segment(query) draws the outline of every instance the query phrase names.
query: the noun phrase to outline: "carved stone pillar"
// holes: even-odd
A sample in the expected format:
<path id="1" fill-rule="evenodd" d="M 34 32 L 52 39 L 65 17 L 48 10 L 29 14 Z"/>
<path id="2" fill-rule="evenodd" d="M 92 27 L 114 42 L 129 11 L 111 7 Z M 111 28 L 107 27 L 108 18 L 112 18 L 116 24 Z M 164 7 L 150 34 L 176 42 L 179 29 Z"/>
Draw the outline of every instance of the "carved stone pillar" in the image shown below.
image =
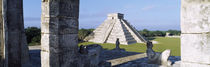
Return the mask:
<path id="1" fill-rule="evenodd" d="M 182 67 L 209 67 L 210 63 L 210 1 L 208 0 L 180 0 L 182 1 L 181 10 L 181 29 L 182 33 L 181 38 L 181 53 Z"/>
<path id="2" fill-rule="evenodd" d="M 4 67 L 4 58 L 5 60 L 4 56 L 5 58 L 4 53 L 4 43 L 3 30 L 3 23 L 2 10 L 2 0 L 0 0 L 0 67 Z"/>
<path id="3" fill-rule="evenodd" d="M 29 63 L 29 55 L 28 50 L 24 28 L 23 15 L 23 1 L 21 0 L 4 0 L 2 1 L 3 7 L 3 23 L 0 19 L 1 25 L 1 46 L 3 43 L 4 51 L 4 55 L 5 67 L 28 67 Z"/>
<path id="4" fill-rule="evenodd" d="M 42 67 L 77 67 L 79 64 L 75 61 L 78 61 L 79 57 L 77 53 L 78 53 L 78 25 L 79 7 L 79 0 L 42 0 L 42 17 L 41 29 L 42 33 L 41 44 L 41 59 Z"/>

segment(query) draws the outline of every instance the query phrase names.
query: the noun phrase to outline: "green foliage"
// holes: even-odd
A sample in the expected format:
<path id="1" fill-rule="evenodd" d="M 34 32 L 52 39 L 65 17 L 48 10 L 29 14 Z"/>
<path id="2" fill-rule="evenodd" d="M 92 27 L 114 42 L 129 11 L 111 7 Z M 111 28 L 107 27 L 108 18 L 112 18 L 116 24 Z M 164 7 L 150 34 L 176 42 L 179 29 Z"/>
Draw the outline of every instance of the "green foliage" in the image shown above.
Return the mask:
<path id="1" fill-rule="evenodd" d="M 175 30 L 168 30 L 167 32 L 171 33 L 173 35 L 180 35 L 181 33 L 181 31 Z"/>
<path id="2" fill-rule="evenodd" d="M 29 45 L 40 45 L 41 35 L 41 29 L 36 27 L 29 27 L 25 29 L 25 31 L 27 38 L 27 43 L 29 43 Z"/>
<path id="3" fill-rule="evenodd" d="M 80 29 L 78 33 L 78 37 L 80 42 L 84 40 L 86 36 L 87 36 L 92 33 L 94 29 Z"/>
<path id="4" fill-rule="evenodd" d="M 162 31 L 156 30 L 158 31 L 151 31 L 146 29 L 142 29 L 144 30 L 139 31 L 140 34 L 146 37 L 158 37 L 156 36 L 161 37 L 162 37 L 166 35 L 166 32 L 168 32 L 172 34 L 173 35 L 180 35 L 181 31 L 175 30 Z"/>
<path id="5" fill-rule="evenodd" d="M 154 48 L 153 46 L 154 51 L 158 52 L 162 52 L 167 49 L 170 49 L 171 51 L 171 55 L 174 56 L 180 56 L 180 38 L 173 38 L 161 37 L 157 37 L 153 40 L 158 41 L 158 44 L 154 44 Z M 147 48 L 145 44 L 141 43 L 135 43 L 137 44 L 125 45 L 120 45 L 120 48 L 126 49 L 126 51 L 135 52 L 145 53 Z M 99 44 L 105 49 L 106 49 L 110 50 L 115 48 L 115 44 L 106 43 L 104 44 L 89 42 L 82 42 L 84 43 L 79 43 L 79 46 L 82 45 L 98 44 Z"/>

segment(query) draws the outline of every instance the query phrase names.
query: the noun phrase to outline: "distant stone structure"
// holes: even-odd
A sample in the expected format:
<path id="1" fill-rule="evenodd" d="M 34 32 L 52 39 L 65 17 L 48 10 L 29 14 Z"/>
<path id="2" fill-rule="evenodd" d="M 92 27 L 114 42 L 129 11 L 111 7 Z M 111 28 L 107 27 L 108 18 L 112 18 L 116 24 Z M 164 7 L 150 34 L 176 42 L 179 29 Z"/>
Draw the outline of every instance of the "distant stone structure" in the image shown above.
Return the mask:
<path id="1" fill-rule="evenodd" d="M 170 37 L 179 38 L 181 36 L 170 34 L 172 33 L 167 32 L 166 33 L 165 37 Z"/>
<path id="2" fill-rule="evenodd" d="M 172 36 L 172 34 L 168 32 L 166 32 L 166 37 Z"/>
<path id="3" fill-rule="evenodd" d="M 108 14 L 108 18 L 97 28 L 94 31 L 91 35 L 84 39 L 87 40 L 85 41 L 100 43 L 115 43 L 116 39 L 119 38 L 120 40 L 119 42 L 122 44 L 126 45 L 136 43 L 146 43 L 147 41 L 144 37 L 137 32 L 135 28 L 130 25 L 124 18 L 124 15 L 120 13 L 114 13 L 112 14 Z"/>
<path id="4" fill-rule="evenodd" d="M 148 40 L 147 45 L 147 51 L 146 51 L 148 59 L 148 63 L 154 64 L 158 64 L 164 66 L 171 66 L 171 61 L 168 61 L 168 59 L 170 55 L 170 50 L 166 50 L 161 53 L 156 52 L 152 49 L 153 45 L 151 41 L 150 43 Z"/>

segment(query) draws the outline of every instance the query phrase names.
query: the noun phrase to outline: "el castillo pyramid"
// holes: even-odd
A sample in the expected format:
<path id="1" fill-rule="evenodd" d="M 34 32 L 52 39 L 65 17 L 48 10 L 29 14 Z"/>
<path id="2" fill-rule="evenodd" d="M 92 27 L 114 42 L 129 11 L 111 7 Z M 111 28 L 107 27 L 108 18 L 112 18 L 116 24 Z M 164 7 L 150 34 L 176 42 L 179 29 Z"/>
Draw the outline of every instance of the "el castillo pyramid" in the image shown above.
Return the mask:
<path id="1" fill-rule="evenodd" d="M 129 45 L 127 44 L 140 43 L 145 43 L 147 40 L 141 35 L 137 32 L 135 28 L 130 25 L 124 18 L 124 15 L 120 13 L 115 13 L 111 14 L 108 14 L 108 18 L 97 28 L 94 30 L 92 34 L 85 38 L 85 40 L 89 42 L 102 43 L 115 43 L 117 38 L 119 38 L 120 44 Z"/>

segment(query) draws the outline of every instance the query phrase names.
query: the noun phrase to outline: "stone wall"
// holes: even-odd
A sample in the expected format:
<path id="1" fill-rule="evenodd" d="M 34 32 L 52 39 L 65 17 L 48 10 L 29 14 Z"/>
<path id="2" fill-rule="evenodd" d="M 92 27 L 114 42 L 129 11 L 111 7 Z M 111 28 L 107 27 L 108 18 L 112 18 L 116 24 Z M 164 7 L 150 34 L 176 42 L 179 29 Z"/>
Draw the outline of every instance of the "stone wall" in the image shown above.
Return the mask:
<path id="1" fill-rule="evenodd" d="M 22 0 L 2 0 L 0 1 L 4 3 L 1 3 L 2 8 L 1 6 L 2 11 L 1 9 L 2 14 L 0 16 L 0 25 L 1 29 L 0 33 L 1 39 L 1 57 L 3 60 L 5 67 L 28 67 L 30 63 L 29 62 L 29 56 L 27 44 L 26 39 L 24 28 L 23 15 L 23 4 Z"/>
<path id="2" fill-rule="evenodd" d="M 4 65 L 4 45 L 3 40 L 4 42 L 3 33 L 3 19 L 2 14 L 0 14 L 0 67 L 3 67 Z M 0 0 L 0 13 L 3 13 L 2 12 L 2 0 Z"/>
<path id="3" fill-rule="evenodd" d="M 63 67 L 78 66 L 78 63 L 75 61 L 77 61 L 79 57 L 77 56 L 78 50 L 78 46 L 77 48 L 78 42 L 78 35 L 77 37 L 78 31 L 78 25 L 79 7 L 79 0 L 43 0 L 42 3 L 42 20 L 41 27 L 42 25 L 41 33 L 42 31 L 41 48 L 41 57 L 42 67 Z"/>
<path id="4" fill-rule="evenodd" d="M 189 62 L 186 66 L 185 63 L 182 64 L 183 67 L 190 65 L 189 64 L 190 63 L 194 63 L 203 64 L 209 65 L 210 63 L 210 23 L 209 19 L 210 13 L 210 1 L 208 0 L 180 0 L 182 1 L 181 10 L 181 29 L 182 33 L 181 38 L 181 58 L 182 62 L 188 62 Z"/>

